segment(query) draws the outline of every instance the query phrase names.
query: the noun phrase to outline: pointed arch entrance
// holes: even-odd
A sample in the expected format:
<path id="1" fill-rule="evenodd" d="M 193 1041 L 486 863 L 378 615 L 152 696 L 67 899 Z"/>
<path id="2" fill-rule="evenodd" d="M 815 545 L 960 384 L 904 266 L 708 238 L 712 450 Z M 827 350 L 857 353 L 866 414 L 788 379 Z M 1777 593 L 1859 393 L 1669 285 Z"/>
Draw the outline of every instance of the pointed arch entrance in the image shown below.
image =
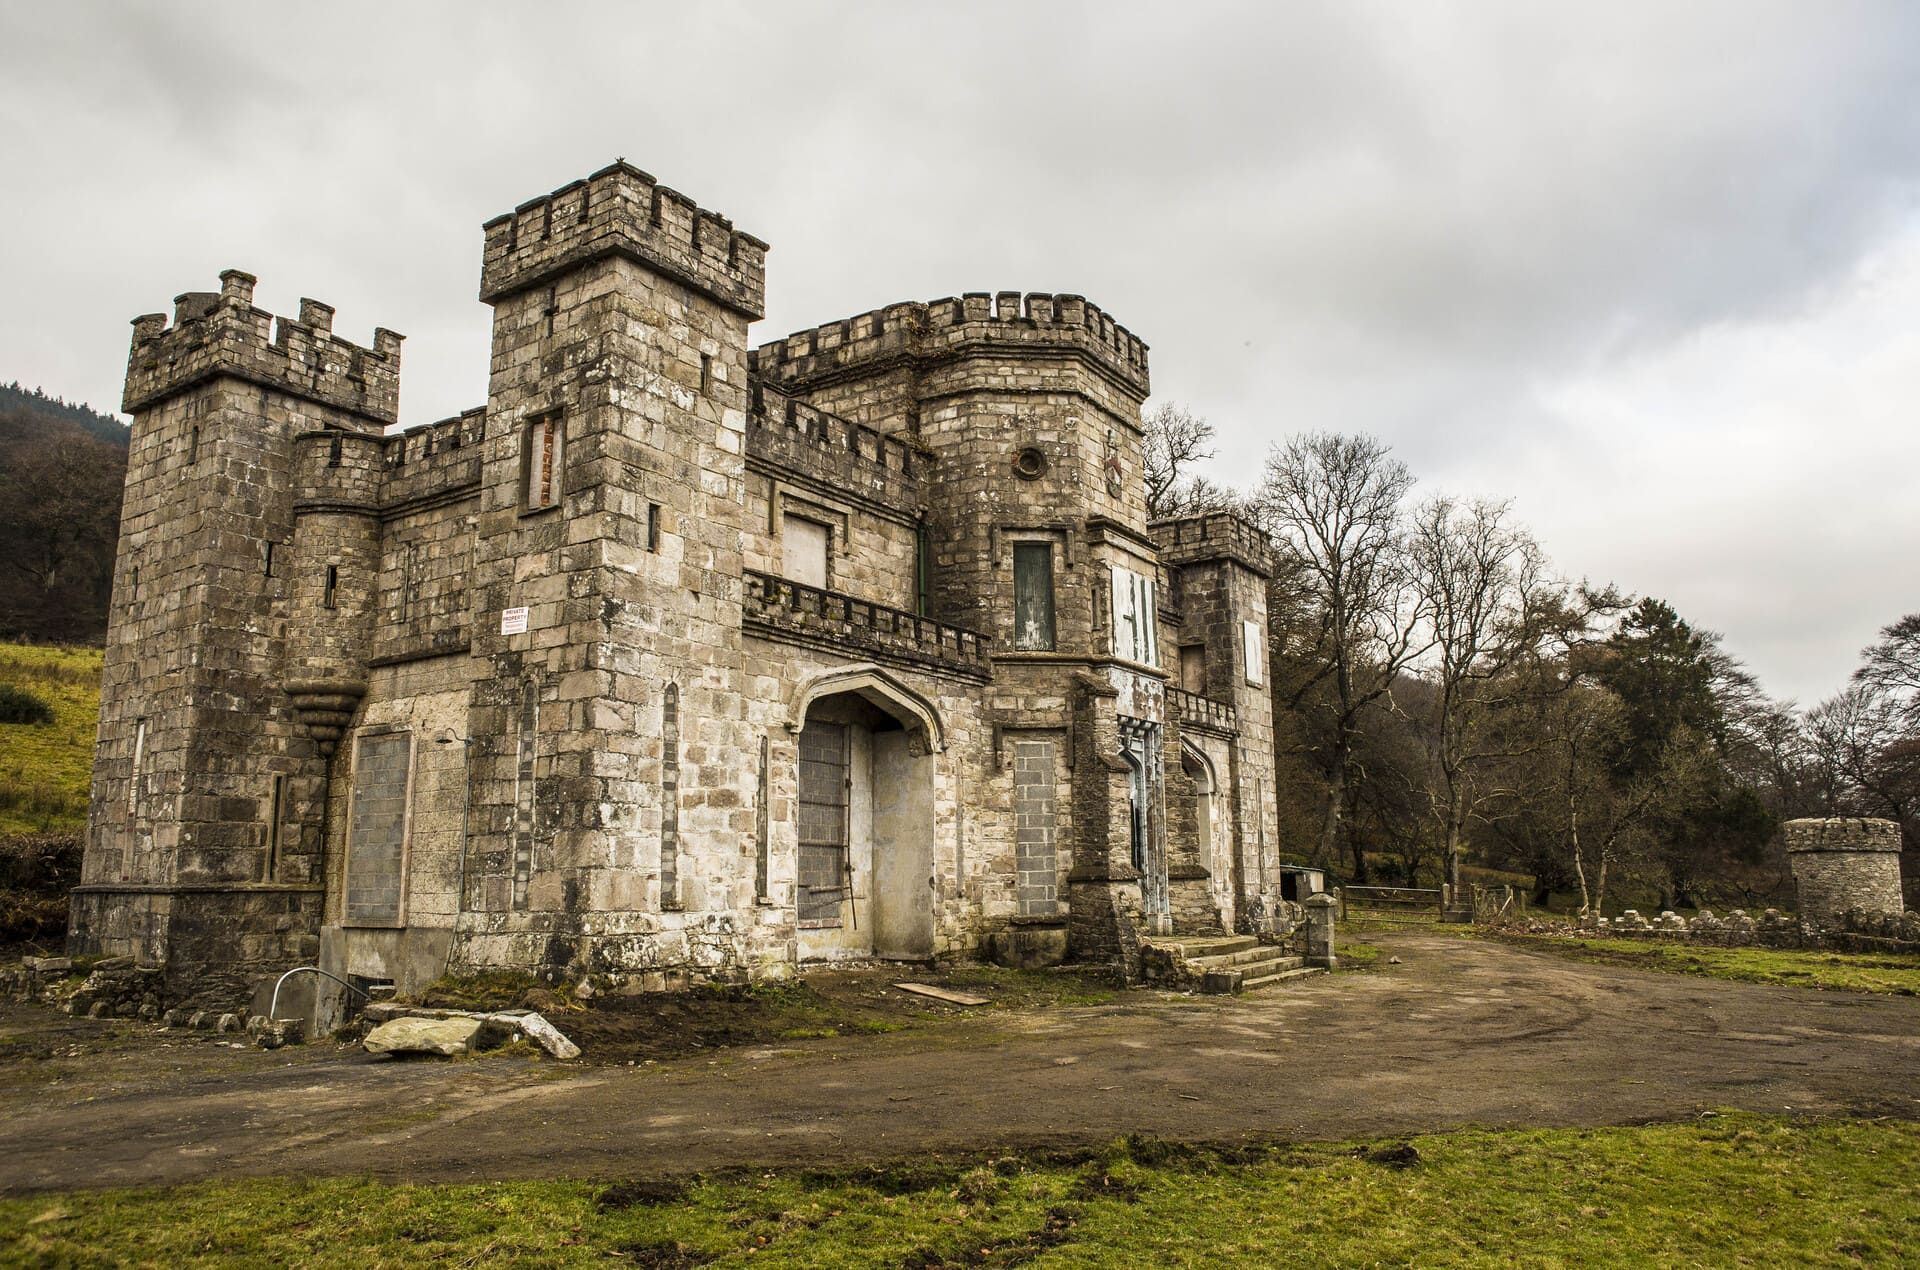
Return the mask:
<path id="1" fill-rule="evenodd" d="M 933 758 L 945 745 L 939 713 L 930 701 L 878 666 L 864 665 L 836 669 L 811 678 L 796 692 L 788 727 L 797 734 L 797 825 L 796 911 L 801 959 L 874 957 L 916 960 L 931 957 L 934 945 Z"/>

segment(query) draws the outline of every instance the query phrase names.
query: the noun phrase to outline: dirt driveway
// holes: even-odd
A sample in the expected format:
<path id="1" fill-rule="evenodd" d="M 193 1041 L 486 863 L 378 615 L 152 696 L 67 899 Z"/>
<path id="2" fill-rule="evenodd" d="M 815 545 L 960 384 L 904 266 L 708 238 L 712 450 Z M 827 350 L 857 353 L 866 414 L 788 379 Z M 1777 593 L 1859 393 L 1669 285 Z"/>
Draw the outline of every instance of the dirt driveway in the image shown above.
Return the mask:
<path id="1" fill-rule="evenodd" d="M 1405 962 L 1373 974 L 1318 977 L 1232 1000 L 1129 993 L 1120 1004 L 998 1012 L 900 1034 L 810 1040 L 630 1068 L 571 1068 L 500 1058 L 457 1063 L 399 1062 L 318 1046 L 267 1054 L 168 1033 L 125 1039 L 126 1026 L 72 1020 L 20 1006 L 0 1015 L 0 1139 L 0 1189 L 176 1182 L 212 1176 L 365 1173 L 396 1179 L 455 1180 L 541 1176 L 629 1177 L 737 1166 L 843 1165 L 929 1154 L 1095 1143 L 1128 1133 L 1207 1141 L 1391 1134 L 1460 1125 L 1583 1125 L 1673 1118 L 1713 1107 L 1920 1116 L 1920 999 L 1749 985 L 1589 965 L 1491 943 L 1412 933 L 1380 940 Z"/>

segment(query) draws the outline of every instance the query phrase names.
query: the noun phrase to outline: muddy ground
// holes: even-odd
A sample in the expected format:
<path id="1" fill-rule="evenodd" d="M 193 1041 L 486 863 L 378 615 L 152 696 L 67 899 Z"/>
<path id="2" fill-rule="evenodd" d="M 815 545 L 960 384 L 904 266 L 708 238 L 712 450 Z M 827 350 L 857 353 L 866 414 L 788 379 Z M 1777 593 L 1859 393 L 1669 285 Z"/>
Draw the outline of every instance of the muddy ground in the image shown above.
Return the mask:
<path id="1" fill-rule="evenodd" d="M 1422 933 L 1380 937 L 1403 962 L 1369 974 L 1313 977 L 1232 1000 L 1129 991 L 1100 1004 L 1030 1004 L 923 1017 L 904 1029 L 786 1040 L 627 1066 L 565 1066 L 512 1057 L 445 1063 L 380 1059 L 323 1045 L 269 1054 L 133 1024 L 70 1020 L 30 1006 L 0 1009 L 0 1189 L 170 1183 L 213 1176 L 360 1173 L 413 1181 L 555 1176 L 640 1178 L 741 1166 L 824 1166 L 1096 1143 L 1129 1133 L 1208 1142 L 1385 1135 L 1453 1127 L 1630 1123 L 1732 1107 L 1771 1112 L 1920 1116 L 1920 999 L 1741 984 L 1580 963 L 1497 944 Z"/>

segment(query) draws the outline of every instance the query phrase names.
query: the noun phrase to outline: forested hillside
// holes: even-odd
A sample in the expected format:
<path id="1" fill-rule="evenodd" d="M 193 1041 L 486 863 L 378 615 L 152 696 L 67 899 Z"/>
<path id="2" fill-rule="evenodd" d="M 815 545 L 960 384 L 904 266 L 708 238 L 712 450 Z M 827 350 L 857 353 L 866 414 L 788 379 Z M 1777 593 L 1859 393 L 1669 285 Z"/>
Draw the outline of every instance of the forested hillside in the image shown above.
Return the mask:
<path id="1" fill-rule="evenodd" d="M 0 565 L 0 638 L 80 642 L 96 642 L 104 635 L 127 454 L 128 428 L 112 417 L 13 383 L 0 388 Z"/>

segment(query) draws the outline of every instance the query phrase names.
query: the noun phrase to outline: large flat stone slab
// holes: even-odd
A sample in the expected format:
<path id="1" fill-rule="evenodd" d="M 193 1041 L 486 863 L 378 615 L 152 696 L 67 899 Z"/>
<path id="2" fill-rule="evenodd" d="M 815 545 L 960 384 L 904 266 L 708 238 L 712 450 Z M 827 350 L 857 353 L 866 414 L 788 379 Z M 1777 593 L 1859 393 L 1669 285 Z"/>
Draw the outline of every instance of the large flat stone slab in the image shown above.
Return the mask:
<path id="1" fill-rule="evenodd" d="M 479 1018 L 399 1018 L 380 1024 L 364 1039 L 364 1048 L 371 1053 L 426 1054 L 448 1057 L 468 1054 L 484 1023 Z"/>

